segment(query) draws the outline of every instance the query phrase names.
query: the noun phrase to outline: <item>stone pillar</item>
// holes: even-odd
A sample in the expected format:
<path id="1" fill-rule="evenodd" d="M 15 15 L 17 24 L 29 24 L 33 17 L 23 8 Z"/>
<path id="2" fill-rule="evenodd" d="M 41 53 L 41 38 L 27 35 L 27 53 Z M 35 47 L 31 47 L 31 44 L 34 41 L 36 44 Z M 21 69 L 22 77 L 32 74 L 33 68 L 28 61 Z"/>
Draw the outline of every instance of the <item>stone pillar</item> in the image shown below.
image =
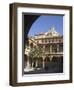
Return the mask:
<path id="1" fill-rule="evenodd" d="M 43 70 L 45 67 L 45 63 L 43 58 Z"/>
<path id="2" fill-rule="evenodd" d="M 53 56 L 50 56 L 50 61 L 52 61 Z"/>
<path id="3" fill-rule="evenodd" d="M 45 52 L 45 44 L 43 47 L 43 52 Z"/>
<path id="4" fill-rule="evenodd" d="M 52 53 L 52 45 L 50 45 L 50 53 Z"/>
<path id="5" fill-rule="evenodd" d="M 36 68 L 38 65 L 38 60 L 36 60 Z"/>
<path id="6" fill-rule="evenodd" d="M 43 70 L 45 67 L 45 60 L 44 62 L 45 56 L 45 46 L 43 46 L 43 64 L 42 62 L 43 66 Z"/>
<path id="7" fill-rule="evenodd" d="M 45 57 L 43 57 L 43 70 L 45 67 L 45 60 L 44 62 Z"/>
<path id="8" fill-rule="evenodd" d="M 57 44 L 57 52 L 59 52 L 59 44 Z"/>
<path id="9" fill-rule="evenodd" d="M 33 60 L 32 62 L 32 69 L 33 67 Z"/>
<path id="10" fill-rule="evenodd" d="M 30 68 L 29 56 L 27 56 L 27 67 Z"/>

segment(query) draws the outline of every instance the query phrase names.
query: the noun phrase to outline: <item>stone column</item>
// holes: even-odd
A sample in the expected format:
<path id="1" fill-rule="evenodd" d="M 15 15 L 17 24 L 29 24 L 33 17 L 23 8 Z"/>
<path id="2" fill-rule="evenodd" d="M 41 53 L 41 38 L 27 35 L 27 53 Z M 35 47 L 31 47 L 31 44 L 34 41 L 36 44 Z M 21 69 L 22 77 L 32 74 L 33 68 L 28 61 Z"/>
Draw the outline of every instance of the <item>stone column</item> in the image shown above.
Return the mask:
<path id="1" fill-rule="evenodd" d="M 45 52 L 45 44 L 43 47 L 43 52 Z"/>
<path id="2" fill-rule="evenodd" d="M 38 60 L 36 60 L 36 68 L 38 65 Z"/>
<path id="3" fill-rule="evenodd" d="M 33 60 L 32 62 L 32 69 L 33 67 Z"/>
<path id="4" fill-rule="evenodd" d="M 43 58 L 43 70 L 45 67 L 45 59 L 44 61 L 45 57 L 44 55 Z"/>
<path id="5" fill-rule="evenodd" d="M 43 64 L 42 62 L 43 66 L 43 70 L 45 67 L 45 60 L 44 62 L 45 56 L 45 46 L 43 46 Z"/>
<path id="6" fill-rule="evenodd" d="M 53 56 L 50 56 L 50 61 L 52 61 Z"/>
<path id="7" fill-rule="evenodd" d="M 52 45 L 50 45 L 50 53 L 52 53 Z"/>
<path id="8" fill-rule="evenodd" d="M 29 56 L 27 56 L 27 67 L 30 68 Z"/>
<path id="9" fill-rule="evenodd" d="M 59 52 L 59 44 L 57 44 L 57 52 Z"/>

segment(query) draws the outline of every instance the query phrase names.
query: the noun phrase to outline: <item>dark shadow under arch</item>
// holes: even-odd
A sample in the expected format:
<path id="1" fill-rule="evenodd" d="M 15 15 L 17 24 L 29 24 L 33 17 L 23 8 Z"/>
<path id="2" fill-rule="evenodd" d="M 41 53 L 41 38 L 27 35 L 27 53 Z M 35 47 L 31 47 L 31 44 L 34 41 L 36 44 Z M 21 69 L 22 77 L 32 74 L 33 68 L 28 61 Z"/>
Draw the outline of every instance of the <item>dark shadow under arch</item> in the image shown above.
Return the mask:
<path id="1" fill-rule="evenodd" d="M 24 13 L 22 14 L 23 18 L 22 16 L 23 21 L 24 25 L 23 23 L 24 35 L 24 43 L 26 41 L 28 33 L 32 25 L 41 15 L 34 14 L 30 14 Z"/>

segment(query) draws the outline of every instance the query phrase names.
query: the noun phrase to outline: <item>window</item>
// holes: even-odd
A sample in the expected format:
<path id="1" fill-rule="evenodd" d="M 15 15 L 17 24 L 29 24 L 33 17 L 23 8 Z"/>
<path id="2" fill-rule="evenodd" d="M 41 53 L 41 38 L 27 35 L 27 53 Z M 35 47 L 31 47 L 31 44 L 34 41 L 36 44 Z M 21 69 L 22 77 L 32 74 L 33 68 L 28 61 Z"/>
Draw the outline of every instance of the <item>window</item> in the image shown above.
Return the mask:
<path id="1" fill-rule="evenodd" d="M 44 43 L 44 40 L 42 38 L 42 43 Z"/>
<path id="2" fill-rule="evenodd" d="M 52 52 L 55 52 L 53 53 L 57 52 L 57 45 L 52 45 Z"/>
<path id="3" fill-rule="evenodd" d="M 60 44 L 59 47 L 59 51 L 62 52 L 63 52 L 63 44 Z"/>
<path id="4" fill-rule="evenodd" d="M 45 38 L 45 43 L 47 43 L 47 40 Z"/>

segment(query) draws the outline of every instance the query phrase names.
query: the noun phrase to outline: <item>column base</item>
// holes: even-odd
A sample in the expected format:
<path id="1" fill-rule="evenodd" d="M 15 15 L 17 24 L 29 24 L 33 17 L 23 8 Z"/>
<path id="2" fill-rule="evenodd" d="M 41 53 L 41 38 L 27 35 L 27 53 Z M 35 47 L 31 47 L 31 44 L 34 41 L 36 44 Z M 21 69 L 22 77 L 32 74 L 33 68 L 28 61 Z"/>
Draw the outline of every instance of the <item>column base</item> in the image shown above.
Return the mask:
<path id="1" fill-rule="evenodd" d="M 32 67 L 27 67 L 23 69 L 25 70 L 23 71 L 27 72 L 34 71 L 34 68 Z"/>

